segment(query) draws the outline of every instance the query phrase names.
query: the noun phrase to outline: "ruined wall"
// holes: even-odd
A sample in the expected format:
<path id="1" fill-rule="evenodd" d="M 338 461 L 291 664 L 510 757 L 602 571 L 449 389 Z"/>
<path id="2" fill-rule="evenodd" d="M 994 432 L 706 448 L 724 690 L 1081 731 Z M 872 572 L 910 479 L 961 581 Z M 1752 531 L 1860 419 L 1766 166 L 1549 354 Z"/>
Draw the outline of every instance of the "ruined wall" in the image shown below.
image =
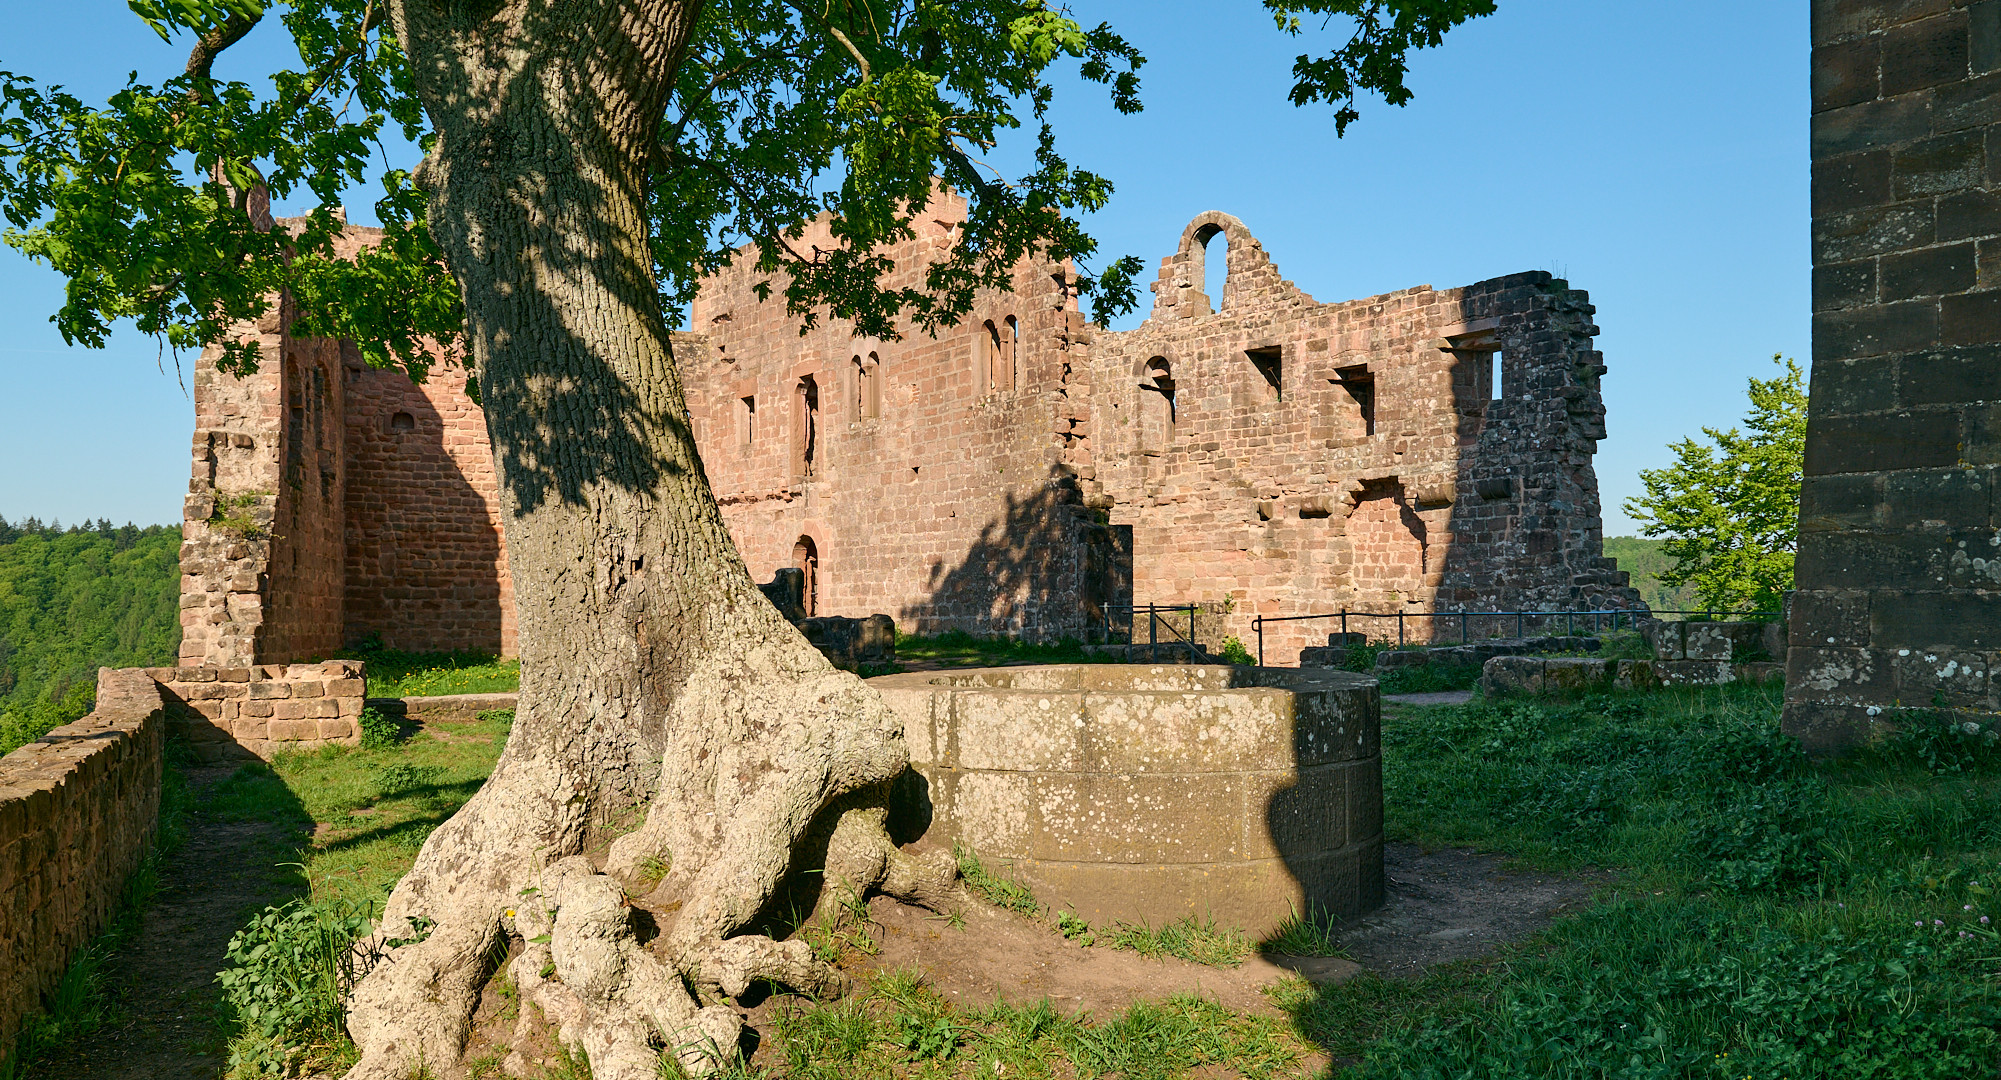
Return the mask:
<path id="1" fill-rule="evenodd" d="M 1131 333 L 1107 333 L 1082 319 L 1069 267 L 1031 262 L 1016 269 L 1013 292 L 984 294 L 960 326 L 894 341 L 855 339 L 849 322 L 825 318 L 805 335 L 747 258 L 707 279 L 674 346 L 703 463 L 736 543 L 758 581 L 788 566 L 808 571 L 813 614 L 892 614 L 906 630 L 1096 637 L 1132 603 L 1202 604 L 1228 612 L 1202 620 L 1203 640 L 1250 639 L 1254 615 L 1477 608 L 1639 608 L 1639 599 L 1600 551 L 1599 505 L 1591 458 L 1605 425 L 1589 298 L 1546 274 L 1522 274 L 1452 290 L 1417 289 L 1324 305 L 1282 280 L 1256 240 L 1233 217 L 1199 216 L 1162 266 L 1152 318 Z M 208 357 L 197 376 L 196 480 L 189 499 L 184 664 L 235 668 L 307 658 L 370 638 L 403 650 L 514 650 L 513 610 L 492 452 L 462 369 L 440 363 L 421 387 L 397 373 L 365 370 L 352 349 L 289 338 L 276 318 L 256 329 L 284 361 L 247 380 L 217 375 Z M 954 241 L 965 207 L 947 194 L 890 255 L 889 288 L 914 286 Z M 255 495 L 250 534 L 210 524 L 218 492 Z M 1274 660 L 1323 640 L 1331 624 L 1292 624 L 1266 634 Z M 1201 293 L 1206 242 L 1228 244 L 1228 279 L 1215 302 Z M 348 229 L 345 245 L 374 243 L 377 230 Z M 798 242 L 832 245 L 822 222 Z"/>
<path id="2" fill-rule="evenodd" d="M 1993 497 L 2001 451 L 2001 182 L 2001 6 L 1994 3 L 1857 1 L 1813 6 L 1813 363 L 1795 592 L 1791 605 L 1785 728 L 1819 751 L 1863 742 L 1900 709 L 1932 707 L 1935 699 L 1979 713 L 1997 711 L 1993 666 L 2001 657 L 2001 529 Z"/>
<path id="3" fill-rule="evenodd" d="M 368 369 L 351 349 L 342 370 L 349 418 L 346 434 L 350 492 L 345 503 L 345 572 L 344 639 L 351 643 L 376 638 L 389 648 L 411 651 L 477 650 L 515 654 L 515 611 L 502 534 L 497 479 L 482 410 L 467 395 L 467 371 L 457 364 L 435 366 L 420 386 L 398 371 Z"/>
<path id="4" fill-rule="evenodd" d="M 855 616 L 890 613 L 904 629 L 931 632 L 952 628 L 1043 636 L 1081 633 L 1087 616 L 1079 602 L 1102 604 L 1112 583 L 1101 555 L 1110 534 L 1082 504 L 1057 434 L 1072 373 L 1069 340 L 1083 325 L 1063 266 L 1022 266 L 1013 293 L 984 295 L 965 324 L 933 338 L 918 331 L 897 342 L 854 339 L 848 322 L 828 319 L 803 338 L 778 297 L 761 303 L 751 290 L 765 277 L 740 264 L 709 279 L 690 314 L 700 337 L 678 337 L 677 351 L 703 462 L 733 535 L 754 577 L 767 581 L 779 567 L 813 567 L 813 613 Z M 897 268 L 885 283 L 892 287 L 918 284 L 929 261 L 946 252 L 964 207 L 942 201 L 914 239 L 890 251 Z"/>
<path id="5" fill-rule="evenodd" d="M 1422 287 L 1355 301 L 1322 305 L 1281 277 L 1257 240 L 1232 216 L 1209 212 L 1189 223 L 1176 253 L 1163 260 L 1151 317 L 1133 332 L 1097 334 L 1093 364 L 1097 441 L 1086 497 L 1133 531 L 1135 594 L 1140 602 L 1234 604 L 1219 630 L 1251 641 L 1251 617 L 1351 611 L 1638 608 L 1641 601 L 1603 552 L 1593 456 L 1605 426 L 1597 379 L 1604 372 L 1587 295 L 1544 273 L 1521 274 L 1448 291 Z M 1291 659 L 1301 646 L 1323 643 L 1332 623 L 1268 626 L 1267 657 Z M 1202 293 L 1207 259 L 1227 245 L 1227 275 L 1219 299 Z M 1388 621 L 1353 628 L 1395 635 Z M 1409 629 L 1422 641 L 1430 628 L 1414 622 Z"/>
<path id="6" fill-rule="evenodd" d="M 150 846 L 158 824 L 165 731 L 164 707 L 157 685 L 141 671 L 100 669 L 94 712 L 0 758 L 0 1062 L 9 1056 L 24 1016 L 38 1009 L 43 995 L 53 989 L 80 949 L 100 933 L 116 909 L 125 883 Z"/>
<path id="7" fill-rule="evenodd" d="M 184 517 L 181 665 L 235 670 L 320 657 L 372 638 L 391 648 L 419 651 L 473 650 L 514 652 L 514 611 L 500 528 L 497 482 L 482 411 L 469 397 L 464 367 L 438 362 L 420 386 L 398 371 L 368 370 L 352 345 L 292 335 L 290 302 L 282 297 L 260 324 L 238 327 L 238 337 L 259 345 L 259 371 L 240 378 L 217 370 L 220 349 L 207 350 L 196 365 L 193 471 Z M 381 230 L 349 226 L 337 246 L 345 254 L 380 241 Z"/>
<path id="8" fill-rule="evenodd" d="M 269 760 L 280 750 L 309 748 L 328 743 L 359 744 L 359 715 L 366 700 L 366 684 L 362 661 L 337 660 L 306 664 L 257 665 L 238 668 L 182 667 L 143 669 L 160 687 L 166 702 L 169 733 L 183 740 L 198 759 L 208 764 L 256 757 Z"/>

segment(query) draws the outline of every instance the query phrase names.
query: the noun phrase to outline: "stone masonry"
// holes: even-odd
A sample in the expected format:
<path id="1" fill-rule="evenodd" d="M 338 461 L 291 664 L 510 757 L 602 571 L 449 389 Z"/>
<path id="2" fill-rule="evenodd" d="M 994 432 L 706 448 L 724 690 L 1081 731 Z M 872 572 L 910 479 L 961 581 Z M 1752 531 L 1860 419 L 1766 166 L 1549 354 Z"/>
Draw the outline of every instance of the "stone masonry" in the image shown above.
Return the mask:
<path id="1" fill-rule="evenodd" d="M 1285 280 L 1237 220 L 1214 212 L 1192 221 L 1160 271 L 1151 318 L 1133 332 L 1107 333 L 1080 315 L 1075 275 L 1065 264 L 1023 263 L 1009 293 L 987 293 L 958 328 L 894 341 L 856 339 L 845 321 L 824 320 L 803 335 L 744 259 L 706 280 L 674 345 L 703 462 L 736 542 L 756 579 L 799 569 L 807 616 L 891 614 L 907 630 L 1097 637 L 1132 604 L 1206 604 L 1202 635 L 1250 640 L 1254 615 L 1515 608 L 1641 608 L 1603 551 L 1593 453 L 1605 427 L 1589 298 L 1545 273 L 1520 274 L 1444 291 L 1421 287 L 1345 303 L 1320 304 Z M 420 388 L 396 373 L 363 370 L 350 347 L 290 338 L 280 317 L 256 330 L 276 361 L 250 380 L 219 375 L 208 357 L 198 375 L 196 458 L 184 551 L 184 665 L 235 668 L 308 660 L 372 637 L 394 648 L 513 650 L 513 618 L 492 455 L 460 369 L 442 364 Z M 965 206 L 947 193 L 891 255 L 889 286 L 915 285 L 955 237 Z M 1266 635 L 1275 659 L 1324 640 L 1327 624 L 1281 624 Z M 1225 258 L 1228 276 L 1214 304 L 1201 292 L 1205 259 Z M 248 498 L 253 528 L 221 524 Z M 798 242 L 831 244 L 822 222 Z"/>
<path id="2" fill-rule="evenodd" d="M 94 712 L 0 758 L 0 1063 L 10 1054 L 24 1016 L 40 1008 L 43 995 L 53 989 L 77 953 L 107 926 L 126 882 L 148 850 L 157 828 L 166 725 L 164 704 L 157 684 L 142 671 L 101 669 Z"/>
<path id="3" fill-rule="evenodd" d="M 1902 710 L 1947 706 L 1976 713 L 1997 713 L 1996 661 L 2001 661 L 2001 526 L 1994 495 L 2001 458 L 2001 2 L 1990 0 L 1817 0 L 1812 9 L 1813 364 L 1795 593 L 1791 601 L 1785 729 L 1819 752 L 1864 742 Z"/>

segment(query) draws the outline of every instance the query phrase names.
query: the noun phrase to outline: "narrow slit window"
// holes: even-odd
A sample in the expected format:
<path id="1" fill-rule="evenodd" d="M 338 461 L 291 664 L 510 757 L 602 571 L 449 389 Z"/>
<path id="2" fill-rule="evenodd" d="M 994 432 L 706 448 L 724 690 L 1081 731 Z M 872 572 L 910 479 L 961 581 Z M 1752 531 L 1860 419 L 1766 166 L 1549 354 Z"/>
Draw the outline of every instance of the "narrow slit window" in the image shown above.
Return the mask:
<path id="1" fill-rule="evenodd" d="M 1490 377 L 1491 395 L 1493 399 L 1498 400 L 1505 398 L 1503 375 L 1504 368 L 1502 351 L 1496 350 L 1491 355 L 1491 373 Z"/>
<path id="2" fill-rule="evenodd" d="M 1004 334 L 1002 340 L 1002 389 L 1012 392 L 1023 384 L 1019 346 L 1019 326 L 1016 317 L 1009 315 L 1004 321 Z"/>
<path id="3" fill-rule="evenodd" d="M 748 450 L 754 445 L 756 433 L 756 404 L 754 396 L 744 396 L 739 399 L 737 411 L 737 436 L 740 449 Z"/>

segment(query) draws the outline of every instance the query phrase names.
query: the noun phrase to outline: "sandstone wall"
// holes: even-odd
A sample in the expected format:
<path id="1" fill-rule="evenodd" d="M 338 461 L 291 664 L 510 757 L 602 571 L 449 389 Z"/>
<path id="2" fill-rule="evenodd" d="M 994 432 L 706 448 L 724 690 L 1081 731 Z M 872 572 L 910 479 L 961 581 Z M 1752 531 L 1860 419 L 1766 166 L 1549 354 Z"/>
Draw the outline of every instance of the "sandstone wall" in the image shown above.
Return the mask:
<path id="1" fill-rule="evenodd" d="M 1634 608 L 1644 606 L 1602 550 L 1600 509 L 1592 457 L 1605 432 L 1592 308 L 1585 294 L 1540 271 L 1447 290 L 1420 287 L 1355 301 L 1321 304 L 1281 277 L 1260 244 L 1234 217 L 1214 212 L 1195 218 L 1161 268 L 1151 318 L 1131 332 L 1098 334 L 1093 364 L 1096 458 L 1086 496 L 1133 530 L 1135 594 L 1142 602 L 1234 604 L 1220 629 L 1250 642 L 1252 618 L 1324 612 Z M 1332 622 L 1268 625 L 1267 657 L 1287 658 L 1324 641 Z M 1210 251 L 1226 246 L 1228 274 L 1218 304 L 1201 292 Z M 1388 621 L 1353 625 L 1377 636 L 1396 633 Z M 1417 640 L 1429 640 L 1429 626 L 1416 622 Z"/>
<path id="2" fill-rule="evenodd" d="M 411 651 L 481 650 L 510 656 L 516 651 L 514 602 L 503 541 L 497 480 L 483 413 L 467 393 L 467 371 L 460 365 L 438 365 L 420 386 L 398 371 L 368 369 L 351 350 L 343 368 L 347 411 L 346 446 L 350 475 L 345 511 L 344 638 L 354 643 L 376 636 L 386 647 Z"/>
<path id="3" fill-rule="evenodd" d="M 0 1061 L 10 1052 L 24 1015 L 39 1008 L 42 995 L 54 988 L 76 953 L 102 931 L 116 909 L 126 881 L 146 853 L 157 827 L 166 720 L 163 701 L 156 683 L 142 671 L 101 669 L 95 709 L 90 715 L 0 758 Z"/>
<path id="4" fill-rule="evenodd" d="M 1991 2 L 1859 0 L 1812 5 L 1813 365 L 1784 726 L 1814 749 L 1836 749 L 1864 740 L 1901 709 L 1948 705 L 1987 714 L 2001 709 L 1993 670 L 2001 657 L 2001 525 L 1993 494 L 2001 461 L 2001 42 L 2001 6 Z"/>
<path id="5" fill-rule="evenodd" d="M 704 466 L 738 547 L 758 581 L 788 566 L 809 571 L 813 615 L 892 615 L 905 630 L 1097 637 L 1132 604 L 1208 604 L 1202 640 L 1251 639 L 1253 616 L 1353 610 L 1640 608 L 1638 597 L 1602 553 L 1593 453 L 1605 430 L 1589 298 L 1546 274 L 1522 274 L 1447 291 L 1422 287 L 1341 304 L 1320 304 L 1284 280 L 1242 223 L 1214 212 L 1194 220 L 1162 267 L 1152 317 L 1131 333 L 1107 333 L 1082 319 L 1069 267 L 1025 262 L 1010 293 L 983 294 L 961 326 L 893 341 L 855 339 L 851 322 L 826 318 L 802 336 L 779 291 L 763 301 L 747 258 L 707 279 L 673 345 Z M 394 372 L 366 370 L 352 349 L 287 337 L 282 314 L 254 329 L 282 361 L 245 380 L 217 374 L 208 356 L 197 376 L 196 468 L 184 546 L 184 664 L 233 669 L 309 659 L 370 638 L 402 650 L 514 650 L 514 601 L 505 557 L 494 459 L 462 369 L 440 363 L 421 387 Z M 964 204 L 946 195 L 890 255 L 889 287 L 917 286 L 963 222 Z M 1331 624 L 1278 624 L 1267 635 L 1267 655 L 1282 660 L 1323 639 Z M 1228 279 L 1214 304 L 1201 292 L 1207 240 L 1228 244 Z M 229 531 L 210 521 L 229 494 L 252 499 L 255 527 Z M 373 243 L 378 231 L 350 228 L 343 244 Z M 832 245 L 822 222 L 799 242 Z"/>
<path id="6" fill-rule="evenodd" d="M 364 669 L 361 661 L 339 660 L 313 664 L 257 665 L 239 668 L 191 667 L 144 669 L 144 673 L 158 682 L 166 700 L 169 731 L 186 740 L 199 759 L 208 762 L 271 757 L 280 750 L 306 748 L 332 742 L 359 743 L 359 715 L 367 697 Z"/>
<path id="7" fill-rule="evenodd" d="M 814 563 L 812 613 L 852 616 L 890 613 L 905 630 L 934 632 L 951 628 L 1042 636 L 1081 632 L 1095 609 L 1119 597 L 1103 560 L 1091 561 L 1110 544 L 1110 532 L 1084 506 L 1062 453 L 1063 405 L 1073 378 L 1071 338 L 1082 327 L 1068 273 L 1059 265 L 1021 267 L 1012 294 L 984 295 L 965 324 L 934 339 L 918 331 L 897 342 L 854 339 L 848 322 L 829 319 L 802 338 L 779 298 L 760 303 L 752 288 L 765 277 L 742 265 L 724 270 L 706 284 L 690 315 L 699 338 L 683 338 L 678 355 L 703 461 L 733 536 L 756 580 L 769 580 L 777 569 Z M 949 247 L 962 206 L 934 207 L 939 219 L 922 222 L 917 238 L 891 251 L 897 269 L 886 285 L 918 285 L 927 264 Z M 811 380 L 816 410 L 801 391 Z"/>

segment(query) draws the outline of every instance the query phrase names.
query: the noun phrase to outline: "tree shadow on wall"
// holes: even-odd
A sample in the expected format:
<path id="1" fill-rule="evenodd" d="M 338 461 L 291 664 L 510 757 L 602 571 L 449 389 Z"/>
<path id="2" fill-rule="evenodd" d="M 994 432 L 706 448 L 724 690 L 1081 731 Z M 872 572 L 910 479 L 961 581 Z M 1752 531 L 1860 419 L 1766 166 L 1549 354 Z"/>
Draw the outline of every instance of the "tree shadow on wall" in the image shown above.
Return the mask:
<path id="1" fill-rule="evenodd" d="M 342 645 L 357 649 L 375 638 L 385 648 L 409 652 L 477 651 L 500 654 L 505 644 L 501 583 L 501 537 L 489 518 L 488 495 L 474 486 L 448 448 L 448 422 L 429 395 L 398 371 L 349 369 L 347 455 L 350 495 L 345 504 L 347 581 Z"/>
<path id="2" fill-rule="evenodd" d="M 1034 641 L 1066 637 L 1086 638 L 1104 629 L 1108 608 L 1132 603 L 1130 529 L 1106 523 L 1103 513 L 1084 506 L 1077 479 L 1054 468 L 1041 486 L 1027 494 L 1007 492 L 1003 514 L 987 523 L 955 567 L 935 562 L 929 576 L 930 597 L 925 603 L 902 608 L 898 620 L 920 632 L 960 630 L 978 634 L 1010 634 Z"/>

